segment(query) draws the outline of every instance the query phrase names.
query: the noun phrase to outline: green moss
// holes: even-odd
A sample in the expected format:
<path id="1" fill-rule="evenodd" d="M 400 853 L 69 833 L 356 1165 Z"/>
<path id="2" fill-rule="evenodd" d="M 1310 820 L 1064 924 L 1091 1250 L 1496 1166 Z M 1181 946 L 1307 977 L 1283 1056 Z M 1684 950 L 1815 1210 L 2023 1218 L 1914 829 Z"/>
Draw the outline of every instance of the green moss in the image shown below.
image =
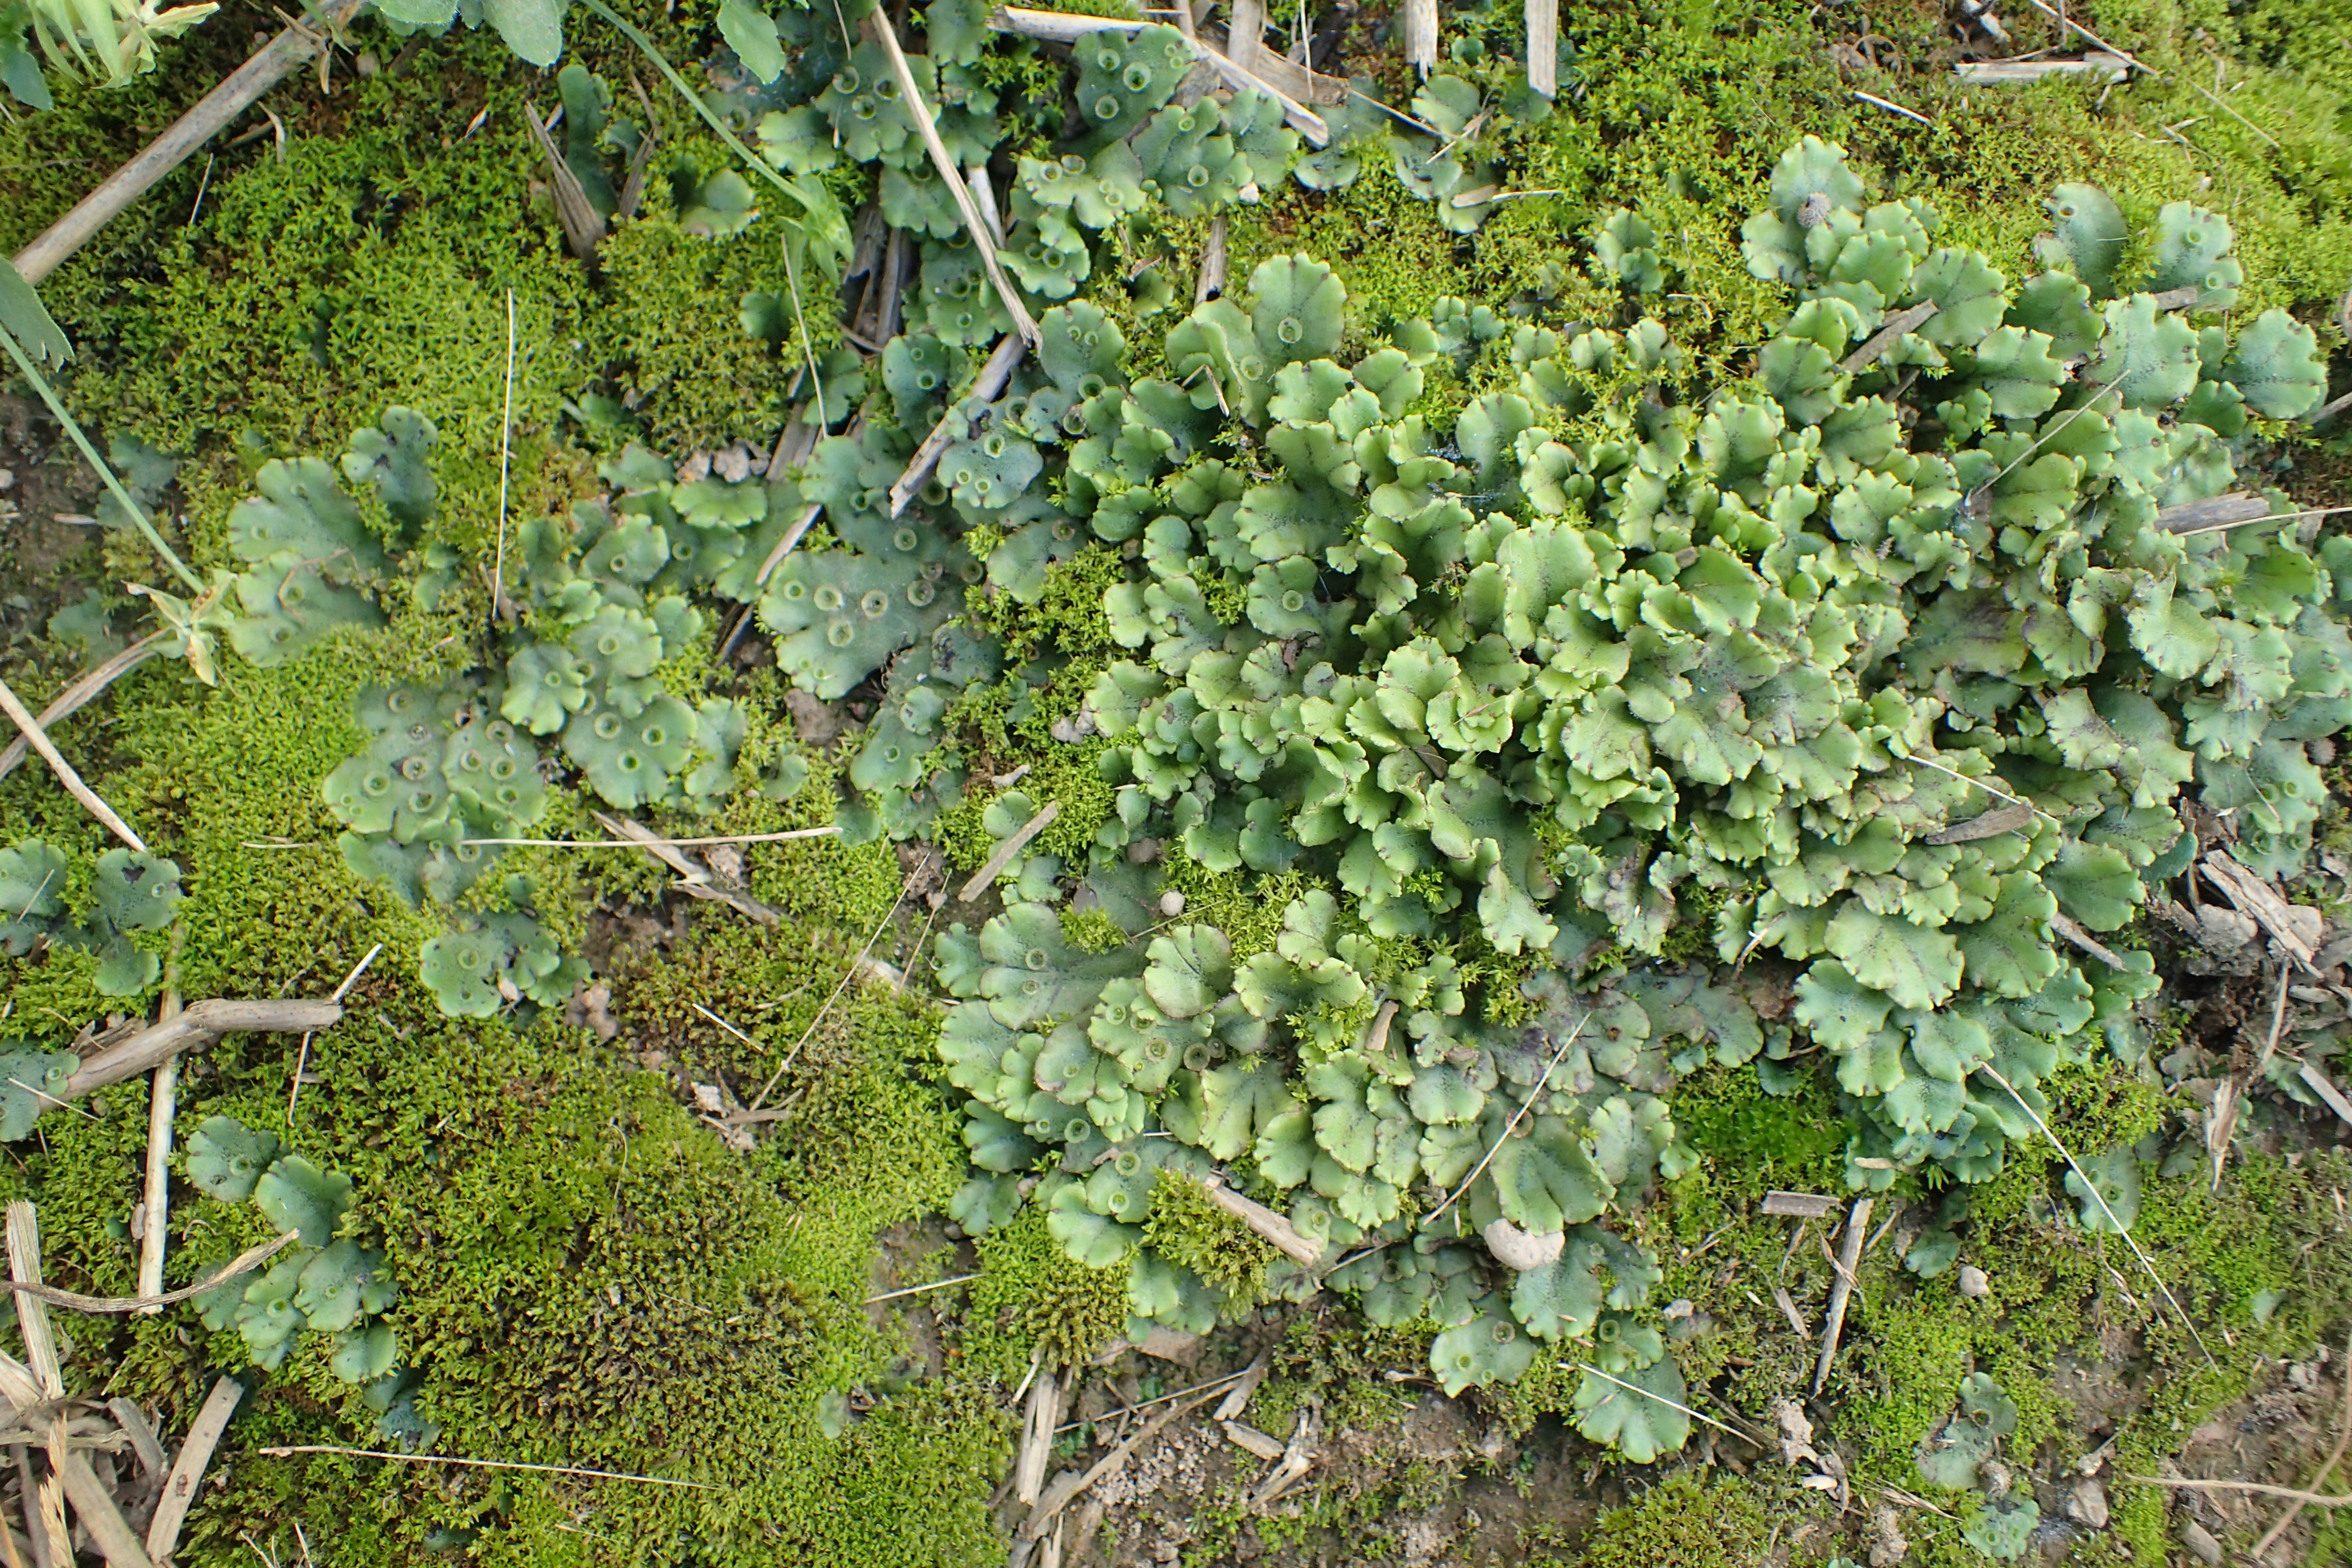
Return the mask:
<path id="1" fill-rule="evenodd" d="M 1233 960 L 1237 965 L 1257 952 L 1272 950 L 1288 903 L 1324 883 L 1318 879 L 1296 870 L 1269 876 L 1213 871 L 1185 853 L 1172 839 L 1164 847 L 1161 864 L 1166 885 L 1184 895 L 1186 920 L 1213 925 L 1225 934 L 1233 947 Z"/>
<path id="2" fill-rule="evenodd" d="M 788 301 L 796 280 L 786 270 L 781 200 L 762 202 L 771 211 L 737 237 L 712 240 L 678 228 L 668 179 L 649 180 L 646 207 L 636 220 L 619 226 L 599 253 L 607 275 L 603 328 L 619 362 L 615 377 L 625 402 L 638 413 L 656 448 L 676 454 L 719 446 L 738 437 L 771 443 L 791 411 L 790 391 L 805 368 L 798 325 L 776 349 L 750 335 L 740 321 L 741 300 L 755 289 Z M 830 282 L 803 268 L 797 278 L 802 311 L 814 351 L 821 354 L 836 339 L 840 304 Z M 658 160 L 665 166 L 677 159 L 707 175 L 730 166 L 731 154 L 713 140 L 698 138 Z"/>
<path id="3" fill-rule="evenodd" d="M 1065 940 L 1084 952 L 1101 953 L 1115 952 L 1126 946 L 1129 939 L 1124 930 L 1100 907 L 1079 911 L 1063 910 L 1060 919 Z"/>
<path id="4" fill-rule="evenodd" d="M 1225 1297 L 1225 1313 L 1230 1316 L 1256 1304 L 1265 1294 L 1268 1268 L 1276 1258 L 1273 1248 L 1241 1222 L 1215 1205 L 1193 1177 L 1163 1170 L 1155 1184 L 1145 1225 L 1145 1241 L 1161 1258 L 1193 1272 Z"/>
<path id="5" fill-rule="evenodd" d="M 978 1240 L 982 1276 L 971 1288 L 965 1349 L 973 1370 L 1017 1380 L 1034 1354 L 1054 1369 L 1085 1363 L 1124 1329 L 1128 1311 L 1125 1263 L 1099 1270 L 1074 1260 L 1047 1232 L 1044 1212 L 1029 1205 L 1008 1224 L 993 1228 Z"/>
<path id="6" fill-rule="evenodd" d="M 1580 1560 L 1582 1568 L 1650 1568 L 1667 1562 L 1694 1568 L 1733 1568 L 1762 1559 L 1771 1527 L 1767 1511 L 1749 1484 L 1730 1476 L 1705 1485 L 1687 1471 L 1665 1479 L 1632 1505 L 1602 1514 Z"/>

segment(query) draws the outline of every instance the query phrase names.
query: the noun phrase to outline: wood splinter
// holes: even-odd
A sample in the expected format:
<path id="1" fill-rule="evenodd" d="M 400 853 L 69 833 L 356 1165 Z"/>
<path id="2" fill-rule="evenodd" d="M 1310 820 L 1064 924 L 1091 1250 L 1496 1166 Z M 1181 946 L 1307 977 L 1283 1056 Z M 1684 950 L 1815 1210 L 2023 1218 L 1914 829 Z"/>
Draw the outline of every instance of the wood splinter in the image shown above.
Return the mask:
<path id="1" fill-rule="evenodd" d="M 1834 1261 L 1837 1273 L 1822 1332 L 1822 1346 L 1811 1388 L 1811 1395 L 1818 1396 L 1824 1386 L 1839 1347 L 1844 1316 L 1848 1306 L 1874 1202 L 1869 1196 L 1857 1199 L 1851 1211 L 1839 1258 Z"/>
<path id="2" fill-rule="evenodd" d="M 1220 1210 L 1247 1226 L 1255 1234 L 1303 1267 L 1312 1268 L 1321 1259 L 1326 1247 L 1320 1239 L 1305 1237 L 1285 1217 L 1232 1189 L 1220 1175 L 1213 1173 L 1201 1179 L 1208 1197 Z"/>

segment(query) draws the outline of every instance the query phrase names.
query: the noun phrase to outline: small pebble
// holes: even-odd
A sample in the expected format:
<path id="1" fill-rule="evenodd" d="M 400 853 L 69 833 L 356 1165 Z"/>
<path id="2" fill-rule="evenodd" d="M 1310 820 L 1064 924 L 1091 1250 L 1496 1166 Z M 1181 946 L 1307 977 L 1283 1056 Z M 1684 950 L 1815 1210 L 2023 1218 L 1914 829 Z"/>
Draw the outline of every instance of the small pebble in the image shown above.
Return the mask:
<path id="1" fill-rule="evenodd" d="M 2109 1522 L 2109 1510 L 2102 1483 L 2094 1478 L 2081 1478 L 2076 1480 L 2071 1489 L 2066 1508 L 2069 1518 L 2091 1530 L 2105 1530 Z"/>
<path id="2" fill-rule="evenodd" d="M 712 465 L 712 455 L 706 451 L 698 451 L 688 456 L 677 471 L 677 482 L 683 484 L 698 483 L 709 477 Z"/>
<path id="3" fill-rule="evenodd" d="M 0 467 L 0 493 L 5 493 L 14 488 L 16 477 L 11 469 Z"/>
<path id="4" fill-rule="evenodd" d="M 1828 219 L 1832 209 L 1832 202 L 1827 193 L 1818 191 L 1809 195 L 1800 208 L 1797 220 L 1801 227 L 1809 229 L 1818 226 Z"/>
<path id="5" fill-rule="evenodd" d="M 1187 901 L 1181 890 L 1171 889 L 1163 894 L 1158 902 L 1159 912 L 1164 917 L 1172 919 L 1183 913 Z"/>
<path id="6" fill-rule="evenodd" d="M 715 456 L 711 460 L 711 467 L 721 478 L 730 483 L 741 483 L 748 478 L 751 468 L 752 455 L 749 447 L 740 442 Z"/>
<path id="7" fill-rule="evenodd" d="M 1989 1278 L 1983 1270 L 1972 1265 L 1963 1265 L 1958 1272 L 1957 1284 L 1959 1293 L 1966 1298 L 1979 1299 L 1989 1296 L 1990 1292 Z"/>

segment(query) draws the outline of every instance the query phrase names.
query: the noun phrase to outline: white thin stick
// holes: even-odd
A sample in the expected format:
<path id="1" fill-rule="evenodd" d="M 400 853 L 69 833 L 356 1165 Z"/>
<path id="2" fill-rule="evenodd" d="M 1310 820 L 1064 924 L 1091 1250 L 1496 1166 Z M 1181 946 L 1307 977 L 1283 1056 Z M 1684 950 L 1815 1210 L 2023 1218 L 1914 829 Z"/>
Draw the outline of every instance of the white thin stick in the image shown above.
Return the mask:
<path id="1" fill-rule="evenodd" d="M 1922 124 L 1933 127 L 1935 122 L 1927 117 L 1895 102 L 1863 90 L 1853 89 L 1853 97 L 1885 109 Z"/>
<path id="2" fill-rule="evenodd" d="M 816 827 L 762 834 L 636 840 L 623 838 L 597 840 L 570 840 L 512 838 L 467 838 L 457 841 L 466 845 L 581 848 L 625 848 L 640 850 L 654 847 L 694 847 L 728 844 L 745 844 L 792 841 L 836 836 L 840 831 L 839 824 L 828 824 Z M 265 846 L 268 847 L 317 847 L 306 845 Z"/>
<path id="3" fill-rule="evenodd" d="M 504 403 L 502 416 L 498 529 L 492 612 L 495 620 L 505 607 L 506 593 L 503 576 L 503 554 L 508 508 L 510 454 L 511 408 L 516 352 L 516 330 L 513 289 L 506 290 L 507 338 Z"/>
<path id="4" fill-rule="evenodd" d="M 1975 1069 L 1985 1073 L 2014 1100 L 2072 1168 L 2094 1200 L 2125 1241 L 2142 1268 L 2177 1313 L 2194 1342 L 2211 1363 L 2219 1364 L 2177 1299 L 2102 1194 L 2097 1184 L 2042 1118 L 1997 1068 L 1986 1062 Z"/>
<path id="5" fill-rule="evenodd" d="M 1058 800 L 1050 800 L 1030 820 L 1005 840 L 982 866 L 962 887 L 958 896 L 960 901 L 969 902 L 988 887 L 1032 840 L 1058 816 L 1060 804 Z"/>
<path id="6" fill-rule="evenodd" d="M 1090 1424 L 1099 1426 L 1108 1425 L 1125 1415 L 1160 1405 L 1223 1388 L 1251 1375 L 1252 1368 L 1245 1368 L 1239 1372 L 1184 1389 L 1126 1405 L 1100 1415 L 1064 1424 L 1054 1428 L 1056 1436 Z"/>
<path id="7" fill-rule="evenodd" d="M 905 1297 L 916 1295 L 968 1283 L 982 1278 L 982 1274 L 976 1272 L 966 1275 L 921 1285 L 893 1290 L 867 1298 L 864 1305 L 869 1306 Z"/>
<path id="8" fill-rule="evenodd" d="M 888 57 L 905 100 L 906 110 L 913 119 L 938 173 L 946 184 L 979 254 L 984 270 L 1023 340 L 1034 346 L 1039 340 L 1039 329 L 1001 265 L 992 236 L 960 171 L 939 133 L 932 110 L 923 98 L 887 13 L 877 9 L 867 19 Z"/>
<path id="9" fill-rule="evenodd" d="M 695 1011 L 743 1042 L 764 1053 L 767 1048 L 763 1044 L 711 1010 L 698 1003 L 689 1003 Z"/>
<path id="10" fill-rule="evenodd" d="M 1847 1220 L 1846 1232 L 1839 1258 L 1832 1259 L 1836 1275 L 1822 1331 L 1822 1343 L 1811 1388 L 1812 1396 L 1819 1396 L 1833 1366 L 1840 1344 L 1843 1321 L 1852 1298 L 1864 1246 L 1864 1237 L 1874 1199 L 1865 1196 L 1856 1200 Z M 1822 1247 L 1826 1257 L 1826 1239 Z"/>
<path id="11" fill-rule="evenodd" d="M 2352 506 L 2307 509 L 2253 517 L 2225 522 L 2177 531 L 2175 537 L 2189 537 L 2257 524 L 2284 521 L 2306 518 L 2321 518 L 2352 511 Z"/>
<path id="12" fill-rule="evenodd" d="M 147 853 L 147 845 L 82 779 L 60 754 L 34 715 L 5 680 L 0 680 L 0 707 L 16 724 L 34 751 L 43 758 L 61 784 L 103 825 L 137 852 Z"/>
<path id="13" fill-rule="evenodd" d="M 158 1066 L 152 1078 L 143 1196 L 143 1223 L 137 1293 L 144 1298 L 162 1295 L 168 1233 L 169 1175 L 180 1057 L 175 1055 Z M 176 985 L 166 987 L 159 1006 L 159 1022 L 168 1021 L 183 1009 Z M 143 1315 L 161 1311 L 159 1307 L 142 1310 Z"/>
<path id="14" fill-rule="evenodd" d="M 1964 774 L 1936 761 L 1912 753 L 1897 753 L 1904 761 L 1927 766 L 1962 782 L 1978 787 L 2000 799 L 2022 806 L 2058 826 L 2064 826 L 2062 820 L 2031 802 L 1991 784 L 1976 776 Z"/>
<path id="15" fill-rule="evenodd" d="M 307 1030 L 302 1037 L 297 1062 L 290 1084 L 285 1121 L 289 1129 L 293 1126 L 296 1109 L 307 1066 L 308 1054 L 314 1033 Z M 379 942 L 359 962 L 330 997 L 331 1003 L 339 1004 L 382 951 L 384 944 Z"/>
<path id="16" fill-rule="evenodd" d="M 1691 1418 L 1706 1424 L 1744 1441 L 1752 1443 L 1754 1439 L 1726 1424 L 1667 1397 L 1602 1372 L 1588 1363 L 1577 1363 L 1572 1364 L 1580 1371 L 1675 1410 Z"/>
<path id="17" fill-rule="evenodd" d="M 1590 1011 L 1576 1025 L 1559 1047 L 1496 1142 L 1488 1148 L 1475 1167 L 1449 1197 L 1423 1222 L 1425 1227 L 1454 1205 L 1482 1173 L 1504 1142 L 1507 1141 L 1534 1101 L 1547 1088 L 1549 1076 L 1579 1037 L 1591 1016 Z"/>

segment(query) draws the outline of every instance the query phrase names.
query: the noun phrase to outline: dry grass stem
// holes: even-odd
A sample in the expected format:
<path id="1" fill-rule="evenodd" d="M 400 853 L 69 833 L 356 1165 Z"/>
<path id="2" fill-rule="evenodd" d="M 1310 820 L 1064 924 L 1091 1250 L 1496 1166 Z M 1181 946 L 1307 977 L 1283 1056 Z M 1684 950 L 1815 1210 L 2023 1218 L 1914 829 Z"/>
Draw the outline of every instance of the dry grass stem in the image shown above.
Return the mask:
<path id="1" fill-rule="evenodd" d="M 186 1300 L 252 1270 L 299 1237 L 299 1230 L 289 1229 L 268 1242 L 257 1244 L 198 1282 L 173 1291 L 126 1298 L 93 1297 L 52 1287 L 37 1281 L 19 1282 L 13 1287 L 18 1296 L 95 1315 L 122 1315 L 152 1311 Z"/>
<path id="2" fill-rule="evenodd" d="M 107 828 L 136 852 L 147 853 L 147 845 L 81 778 L 52 743 L 40 723 L 5 680 L 0 680 L 0 707 L 15 723 L 31 747 L 46 762 L 63 787 Z"/>
<path id="3" fill-rule="evenodd" d="M 96 699 L 116 680 L 161 651 L 160 645 L 166 633 L 161 630 L 149 634 L 80 676 L 41 710 L 37 722 L 45 732 Z M 28 752 L 28 740 L 22 733 L 0 752 L 0 778 L 4 778 L 21 763 Z"/>
<path id="4" fill-rule="evenodd" d="M 225 1375 L 215 1380 L 173 1464 L 146 1537 L 150 1557 L 166 1562 L 173 1555 L 181 1527 L 228 1421 L 241 1399 L 245 1389 L 236 1378 Z"/>
<path id="5" fill-rule="evenodd" d="M 1042 830 L 1058 817 L 1060 806 L 1059 800 L 1050 800 L 1025 824 L 1002 844 L 977 872 L 964 883 L 957 895 L 960 901 L 970 902 L 991 885 L 998 876 Z"/>

